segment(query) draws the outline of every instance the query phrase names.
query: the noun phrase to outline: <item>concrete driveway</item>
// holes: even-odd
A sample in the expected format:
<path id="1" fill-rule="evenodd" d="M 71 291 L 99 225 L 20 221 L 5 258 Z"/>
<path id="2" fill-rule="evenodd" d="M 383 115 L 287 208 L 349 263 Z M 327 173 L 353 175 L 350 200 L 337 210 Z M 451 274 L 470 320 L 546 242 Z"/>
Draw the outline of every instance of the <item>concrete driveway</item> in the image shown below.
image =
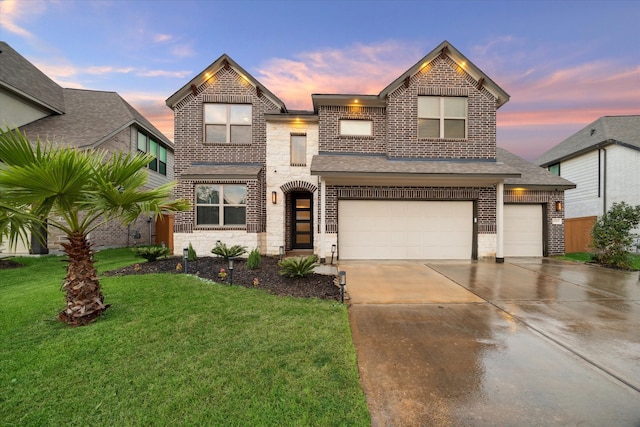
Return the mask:
<path id="1" fill-rule="evenodd" d="M 599 425 L 640 426 L 640 283 L 638 274 L 543 259 L 516 259 L 503 264 L 488 261 L 378 262 L 340 262 L 340 269 L 347 271 L 347 290 L 351 298 L 349 316 L 362 381 L 374 426 L 463 425 Z"/>

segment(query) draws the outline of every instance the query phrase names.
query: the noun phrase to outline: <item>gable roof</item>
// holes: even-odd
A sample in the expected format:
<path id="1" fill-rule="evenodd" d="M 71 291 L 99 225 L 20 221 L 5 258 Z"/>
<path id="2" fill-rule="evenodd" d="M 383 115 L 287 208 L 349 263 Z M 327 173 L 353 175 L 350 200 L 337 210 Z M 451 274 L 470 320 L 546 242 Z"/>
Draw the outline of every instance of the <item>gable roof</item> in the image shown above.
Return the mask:
<path id="1" fill-rule="evenodd" d="M 386 98 L 390 94 L 430 63 L 439 57 L 445 55 L 449 57 L 462 69 L 475 80 L 478 88 L 488 90 L 496 99 L 498 109 L 510 99 L 510 95 L 506 92 L 454 47 L 452 44 L 445 40 L 434 49 L 385 88 L 378 95 L 334 94 L 312 94 L 314 110 L 317 111 L 319 106 L 325 105 L 340 106 L 355 106 L 353 105 L 376 107 L 386 106 Z"/>
<path id="2" fill-rule="evenodd" d="M 558 191 L 576 188 L 576 185 L 565 179 L 551 173 L 547 170 L 521 158 L 503 148 L 497 147 L 496 160 L 505 164 L 520 172 L 521 176 L 518 178 L 511 177 L 504 180 L 505 188 L 519 188 L 553 190 Z"/>
<path id="3" fill-rule="evenodd" d="M 61 87 L 43 73 L 36 67 L 12 48 L 5 41 L 0 41 L 0 85 L 10 91 L 27 99 L 36 104 L 49 110 L 54 113 L 61 114 L 65 112 L 65 107 L 62 87 Z"/>
<path id="4" fill-rule="evenodd" d="M 241 67 L 232 59 L 227 54 L 223 54 L 190 81 L 172 95 L 166 101 L 166 105 L 172 109 L 187 96 L 197 90 L 198 87 L 205 83 L 221 69 L 231 67 L 254 87 L 276 105 L 277 105 L 282 113 L 287 111 L 285 104 L 276 96 L 267 89 L 256 79 Z"/>
<path id="5" fill-rule="evenodd" d="M 404 83 L 406 78 L 410 78 L 439 56 L 447 55 L 450 58 L 461 68 L 471 76 L 477 82 L 482 83 L 482 87 L 486 89 L 496 97 L 498 109 L 510 99 L 510 95 L 499 86 L 481 70 L 460 52 L 449 42 L 445 40 L 408 70 L 400 76 L 380 92 L 379 97 L 384 98 Z"/>
<path id="6" fill-rule="evenodd" d="M 29 136 L 38 136 L 40 139 L 54 141 L 84 149 L 95 148 L 129 126 L 135 125 L 143 129 L 172 149 L 173 143 L 167 138 L 143 116 L 115 92 L 94 91 L 75 89 L 63 89 L 64 101 L 66 109 L 65 114 L 49 116 L 23 126 L 19 128 Z"/>
<path id="7" fill-rule="evenodd" d="M 549 150 L 533 162 L 542 166 L 547 166 L 604 146 L 614 144 L 625 146 L 636 150 L 640 150 L 640 115 L 631 115 L 627 116 L 604 116 L 599 118 L 579 131 L 572 135 Z"/>

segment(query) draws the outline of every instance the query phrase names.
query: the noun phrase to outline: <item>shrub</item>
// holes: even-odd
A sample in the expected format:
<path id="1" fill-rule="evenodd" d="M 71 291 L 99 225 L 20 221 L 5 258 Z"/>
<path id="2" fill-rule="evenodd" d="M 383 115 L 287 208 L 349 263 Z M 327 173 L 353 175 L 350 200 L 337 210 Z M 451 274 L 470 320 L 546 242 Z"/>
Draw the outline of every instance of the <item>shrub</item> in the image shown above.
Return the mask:
<path id="1" fill-rule="evenodd" d="M 197 254 L 191 243 L 192 242 L 189 242 L 188 249 L 188 256 L 187 260 L 190 262 L 194 262 L 198 260 Z"/>
<path id="2" fill-rule="evenodd" d="M 629 269 L 632 267 L 632 260 L 629 251 L 633 243 L 635 235 L 630 231 L 637 227 L 640 222 L 640 206 L 631 206 L 623 202 L 613 204 L 610 209 L 597 220 L 591 232 L 592 240 L 592 245 L 595 250 L 595 258 L 599 263 L 620 268 Z"/>
<path id="3" fill-rule="evenodd" d="M 230 258 L 237 257 L 246 254 L 246 247 L 238 245 L 230 246 L 232 247 L 227 247 L 225 243 L 217 242 L 215 247 L 211 251 L 214 255 L 222 256 L 226 261 Z"/>
<path id="4" fill-rule="evenodd" d="M 247 261 L 246 265 L 249 270 L 254 270 L 258 268 L 261 261 L 261 257 L 260 253 L 256 247 L 255 249 L 250 252 Z"/>
<path id="5" fill-rule="evenodd" d="M 161 257 L 167 257 L 170 252 L 169 248 L 156 245 L 150 246 L 141 246 L 132 248 L 132 250 L 137 257 L 143 258 L 151 262 L 156 260 Z"/>
<path id="6" fill-rule="evenodd" d="M 301 278 L 313 272 L 315 265 L 318 260 L 318 258 L 315 254 L 307 257 L 300 257 L 286 258 L 278 264 L 280 268 L 280 274 L 284 276 L 288 276 L 292 278 Z"/>

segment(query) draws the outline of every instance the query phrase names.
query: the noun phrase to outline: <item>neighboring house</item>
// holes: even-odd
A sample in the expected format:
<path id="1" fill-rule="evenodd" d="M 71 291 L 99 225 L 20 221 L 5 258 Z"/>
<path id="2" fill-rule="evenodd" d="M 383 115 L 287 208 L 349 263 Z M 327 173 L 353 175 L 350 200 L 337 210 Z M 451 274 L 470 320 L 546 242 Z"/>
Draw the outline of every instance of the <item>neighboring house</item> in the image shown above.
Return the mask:
<path id="1" fill-rule="evenodd" d="M 573 252 L 586 250 L 590 241 L 589 231 L 596 218 L 608 210 L 613 203 L 625 202 L 631 205 L 640 205 L 640 115 L 628 116 L 603 116 L 544 153 L 535 163 L 546 168 L 553 173 L 574 182 L 577 187 L 565 193 L 565 215 L 569 224 L 575 222 L 576 226 L 567 228 L 567 241 L 572 243 L 567 250 Z"/>
<path id="2" fill-rule="evenodd" d="M 499 263 L 507 256 L 539 256 L 564 253 L 563 210 L 563 191 L 573 184 L 496 147 L 496 110 L 509 100 L 509 95 L 451 45 L 445 41 L 376 95 L 312 94 L 314 111 L 289 111 L 282 101 L 225 54 L 219 58 L 165 101 L 175 114 L 175 129 L 177 196 L 193 201 L 193 210 L 176 214 L 174 232 L 175 247 L 185 247 L 191 242 L 198 253 L 207 254 L 217 241 L 259 249 L 264 254 L 278 254 L 280 250 L 315 253 L 322 259 L 332 255 L 334 244 L 340 259 L 471 259 L 494 256 Z"/>
<path id="3" fill-rule="evenodd" d="M 132 152 L 141 151 L 153 153 L 157 158 L 149 164 L 149 184 L 156 186 L 173 180 L 173 144 L 157 129 L 137 111 L 115 92 L 109 92 L 62 88 L 4 42 L 0 42 L 0 125 L 2 129 L 19 127 L 32 141 L 39 139 L 84 150 L 89 149 L 98 149 L 110 152 Z M 108 223 L 91 233 L 90 239 L 101 247 L 127 246 L 135 243 L 146 244 L 153 242 L 155 223 L 148 218 L 141 218 L 129 227 L 124 227 L 118 222 Z M 63 235 L 51 235 L 48 242 L 49 248 L 58 249 Z M 46 248 L 40 246 L 33 238 L 32 248 L 35 253 L 46 253 Z M 16 252 L 23 252 L 28 248 L 20 247 Z"/>

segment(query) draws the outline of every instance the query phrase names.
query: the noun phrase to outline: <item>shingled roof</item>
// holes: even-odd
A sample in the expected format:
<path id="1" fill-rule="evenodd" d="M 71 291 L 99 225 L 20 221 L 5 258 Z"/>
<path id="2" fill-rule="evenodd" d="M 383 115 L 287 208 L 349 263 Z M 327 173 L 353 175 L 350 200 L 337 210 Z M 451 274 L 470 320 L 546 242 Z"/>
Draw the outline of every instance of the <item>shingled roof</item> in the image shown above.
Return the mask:
<path id="1" fill-rule="evenodd" d="M 527 161 L 512 153 L 502 148 L 497 147 L 497 161 L 501 162 L 509 166 L 518 171 L 522 176 L 518 178 L 505 178 L 504 183 L 506 188 L 518 188 L 550 190 L 558 191 L 561 190 L 574 189 L 576 185 L 565 179 L 551 173 L 547 170 Z"/>
<path id="2" fill-rule="evenodd" d="M 633 149 L 640 150 L 640 115 L 631 115 L 627 116 L 604 116 L 599 118 L 579 131 L 558 144 L 546 152 L 533 163 L 543 166 L 547 166 L 604 146 L 614 144 L 622 145 Z"/>
<path id="3" fill-rule="evenodd" d="M 0 85 L 12 92 L 23 97 L 40 106 L 52 112 L 60 114 L 65 112 L 65 106 L 62 88 L 16 51 L 5 42 L 0 41 Z"/>
<path id="4" fill-rule="evenodd" d="M 167 138 L 145 118 L 119 95 L 115 92 L 109 92 L 74 89 L 63 89 L 66 114 L 49 116 L 23 126 L 21 130 L 31 137 L 38 137 L 42 140 L 48 140 L 80 148 L 95 148 L 124 129 L 134 124 L 146 130 L 169 147 L 173 147 L 172 142 Z"/>

